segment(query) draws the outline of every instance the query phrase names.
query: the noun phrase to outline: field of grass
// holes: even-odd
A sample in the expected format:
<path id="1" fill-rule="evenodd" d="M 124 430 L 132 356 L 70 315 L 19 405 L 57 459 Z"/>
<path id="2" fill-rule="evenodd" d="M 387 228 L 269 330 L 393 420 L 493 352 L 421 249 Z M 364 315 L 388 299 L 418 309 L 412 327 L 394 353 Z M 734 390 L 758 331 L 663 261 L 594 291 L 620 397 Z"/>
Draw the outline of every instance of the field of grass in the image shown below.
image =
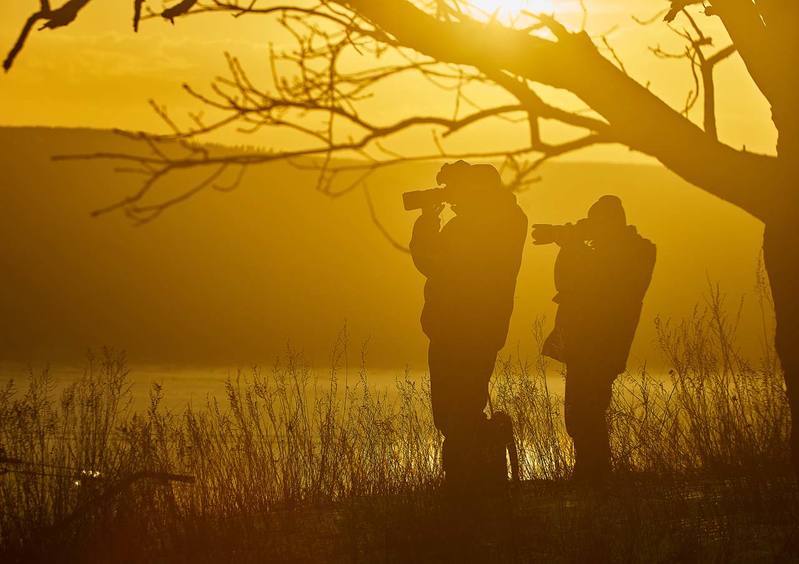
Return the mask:
<path id="1" fill-rule="evenodd" d="M 683 323 L 658 322 L 659 343 L 672 369 L 666 378 L 651 376 L 643 366 L 618 379 L 610 412 L 615 475 L 606 488 L 586 489 L 568 483 L 573 459 L 561 412 L 562 399 L 547 386 L 548 362 L 541 356 L 531 363 L 508 357 L 498 363 L 492 383 L 492 408 L 510 413 L 515 423 L 523 482 L 495 494 L 454 495 L 443 488 L 439 458 L 440 439 L 431 421 L 428 389 L 411 378 L 398 378 L 392 393 L 371 387 L 365 361 L 356 369 L 348 368 L 346 338 L 335 347 L 328 377 L 320 380 L 298 355 L 289 354 L 268 369 L 257 369 L 228 380 L 226 398 L 209 399 L 206 405 L 172 412 L 161 405 L 167 390 L 154 385 L 147 410 L 132 410 L 125 356 L 110 350 L 88 360 L 84 376 L 56 395 L 47 372 L 33 374 L 23 388 L 11 383 L 0 391 L 0 447 L 8 460 L 0 477 L 0 557 L 1 561 L 160 562 L 236 562 L 589 561 L 771 561 L 796 557 L 799 497 L 787 454 L 789 416 L 779 369 L 767 342 L 761 360 L 750 362 L 735 351 L 735 320 L 716 291 Z M 191 482 L 167 480 L 177 474 L 193 477 Z M 543 326 L 538 323 L 533 331 L 540 343 Z"/>

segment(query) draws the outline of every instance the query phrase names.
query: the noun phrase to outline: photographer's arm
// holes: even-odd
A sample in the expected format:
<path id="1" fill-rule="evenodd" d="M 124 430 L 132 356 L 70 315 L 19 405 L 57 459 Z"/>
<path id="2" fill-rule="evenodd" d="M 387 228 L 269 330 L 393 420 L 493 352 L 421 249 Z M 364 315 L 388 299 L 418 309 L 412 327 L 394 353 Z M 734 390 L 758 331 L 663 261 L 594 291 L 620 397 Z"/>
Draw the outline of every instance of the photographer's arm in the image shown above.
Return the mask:
<path id="1" fill-rule="evenodd" d="M 495 248 L 493 255 L 494 268 L 502 272 L 509 272 L 518 273 L 520 267 L 528 230 L 528 222 L 527 217 L 520 208 L 516 207 L 512 213 L 504 216 L 496 227 L 497 233 L 503 233 L 503 243 Z"/>
<path id="2" fill-rule="evenodd" d="M 419 271 L 427 277 L 430 277 L 440 260 L 439 240 L 441 223 L 439 215 L 443 207 L 440 205 L 433 208 L 425 209 L 422 214 L 415 222 L 409 247 L 414 263 Z"/>
<path id="3" fill-rule="evenodd" d="M 557 242 L 560 248 L 555 264 L 555 285 L 558 293 L 572 294 L 577 289 L 583 287 L 586 283 L 590 283 L 589 265 L 592 257 L 592 251 L 585 242 L 572 237 Z"/>

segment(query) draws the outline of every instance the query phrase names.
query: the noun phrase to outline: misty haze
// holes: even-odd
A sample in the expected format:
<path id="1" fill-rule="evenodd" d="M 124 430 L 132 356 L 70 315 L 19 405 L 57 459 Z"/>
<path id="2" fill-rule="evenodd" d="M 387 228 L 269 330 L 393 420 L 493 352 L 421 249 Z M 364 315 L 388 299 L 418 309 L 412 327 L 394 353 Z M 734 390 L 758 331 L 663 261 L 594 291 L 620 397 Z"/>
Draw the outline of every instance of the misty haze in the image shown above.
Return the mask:
<path id="1" fill-rule="evenodd" d="M 0 563 L 210 562 L 799 562 L 799 229 L 799 84 L 799 3 L 774 0 L 130 0 L 20 0 L 0 5 L 0 268 Z"/>

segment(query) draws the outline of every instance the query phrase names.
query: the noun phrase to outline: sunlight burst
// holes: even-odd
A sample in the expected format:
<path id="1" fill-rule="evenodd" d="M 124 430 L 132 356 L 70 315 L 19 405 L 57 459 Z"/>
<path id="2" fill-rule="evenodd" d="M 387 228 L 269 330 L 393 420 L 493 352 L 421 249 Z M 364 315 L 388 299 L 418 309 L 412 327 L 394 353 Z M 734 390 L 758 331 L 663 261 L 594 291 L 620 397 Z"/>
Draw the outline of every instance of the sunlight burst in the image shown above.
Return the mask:
<path id="1" fill-rule="evenodd" d="M 518 16 L 523 12 L 551 14 L 556 12 L 554 0 L 469 0 L 469 4 L 476 9 L 489 15 L 496 13 L 498 18 L 505 20 L 512 19 Z"/>

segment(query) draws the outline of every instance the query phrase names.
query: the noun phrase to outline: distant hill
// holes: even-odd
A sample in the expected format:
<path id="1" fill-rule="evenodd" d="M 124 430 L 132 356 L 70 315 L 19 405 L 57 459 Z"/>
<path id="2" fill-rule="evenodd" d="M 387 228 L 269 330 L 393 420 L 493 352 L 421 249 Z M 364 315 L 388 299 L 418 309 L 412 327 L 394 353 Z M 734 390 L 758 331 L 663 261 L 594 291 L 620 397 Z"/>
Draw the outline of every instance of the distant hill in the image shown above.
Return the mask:
<path id="1" fill-rule="evenodd" d="M 333 199 L 314 192 L 314 175 L 281 163 L 251 169 L 238 191 L 226 194 L 209 190 L 143 227 L 135 227 L 119 213 L 91 220 L 88 212 L 136 189 L 139 178 L 116 173 L 111 162 L 53 162 L 50 155 L 132 149 L 131 142 L 105 131 L 33 128 L 0 128 L 0 267 L 0 361 L 70 361 L 82 358 L 87 348 L 109 345 L 127 349 L 132 362 L 187 365 L 268 363 L 290 343 L 320 365 L 326 365 L 336 335 L 346 323 L 354 350 L 368 339 L 369 366 L 424 366 L 426 343 L 418 325 L 423 282 L 407 255 L 392 248 L 372 223 L 362 190 Z M 598 195 L 614 192 L 625 201 L 629 220 L 658 245 L 658 262 L 633 355 L 657 364 L 652 320 L 657 313 L 677 318 L 689 313 L 707 289 L 708 280 L 721 283 L 735 308 L 742 294 L 749 294 L 743 325 L 746 347 L 754 347 L 761 335 L 753 293 L 762 227 L 742 212 L 690 186 L 663 168 L 615 164 L 551 163 L 541 171 L 542 181 L 518 197 L 531 222 L 552 223 L 578 219 Z M 508 350 L 530 351 L 533 318 L 554 313 L 552 271 L 555 248 L 529 246 L 525 252 Z M 431 185 L 438 164 L 424 163 L 380 171 L 369 182 L 377 214 L 396 239 L 407 242 L 415 215 L 402 211 L 400 197 L 403 190 Z M 163 189 L 173 191 L 182 179 L 174 178 Z"/>

